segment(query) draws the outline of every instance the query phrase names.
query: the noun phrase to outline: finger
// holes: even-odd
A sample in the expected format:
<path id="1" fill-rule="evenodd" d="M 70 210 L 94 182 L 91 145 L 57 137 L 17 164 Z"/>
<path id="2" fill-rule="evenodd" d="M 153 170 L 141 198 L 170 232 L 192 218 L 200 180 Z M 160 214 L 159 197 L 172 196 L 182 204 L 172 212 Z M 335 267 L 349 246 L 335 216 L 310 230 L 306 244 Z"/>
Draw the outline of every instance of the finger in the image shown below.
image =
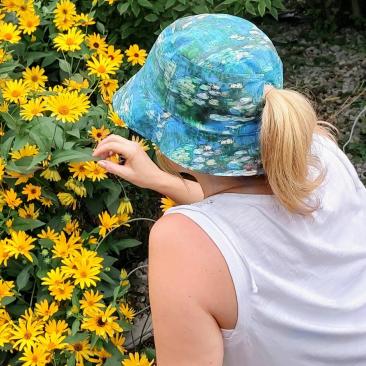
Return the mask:
<path id="1" fill-rule="evenodd" d="M 133 145 L 114 142 L 109 142 L 99 146 L 94 150 L 93 155 L 94 156 L 100 157 L 102 158 L 109 155 L 111 153 L 110 152 L 119 154 L 123 156 L 127 159 L 131 156 L 136 153 L 136 147 Z"/>
<path id="2" fill-rule="evenodd" d="M 125 166 L 114 163 L 110 161 L 104 160 L 99 160 L 101 161 L 96 162 L 110 173 L 114 174 L 124 179 L 129 180 L 130 174 L 131 173 L 129 168 Z"/>

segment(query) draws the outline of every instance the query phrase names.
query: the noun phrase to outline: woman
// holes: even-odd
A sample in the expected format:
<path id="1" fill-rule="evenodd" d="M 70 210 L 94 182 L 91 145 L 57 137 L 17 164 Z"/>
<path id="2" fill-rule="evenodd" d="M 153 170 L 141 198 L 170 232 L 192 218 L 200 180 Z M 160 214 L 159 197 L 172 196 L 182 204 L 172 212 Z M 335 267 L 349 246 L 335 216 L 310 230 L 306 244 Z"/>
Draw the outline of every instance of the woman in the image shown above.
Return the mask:
<path id="1" fill-rule="evenodd" d="M 179 19 L 163 30 L 151 50 L 144 67 L 117 92 L 113 100 L 113 106 L 129 127 L 156 144 L 158 161 L 163 170 L 154 164 L 137 143 L 114 135 L 108 137 L 99 144 L 93 155 L 103 158 L 98 162 L 109 171 L 141 187 L 153 189 L 174 199 L 179 205 L 169 209 L 153 226 L 149 240 L 149 289 L 158 366 L 283 366 L 366 365 L 366 191 L 349 160 L 335 143 L 330 126 L 317 120 L 316 113 L 308 100 L 296 91 L 283 89 L 282 63 L 271 41 L 253 24 L 241 18 L 224 14 L 202 14 Z M 118 165 L 104 159 L 115 152 L 125 157 L 125 165 Z M 177 172 L 189 173 L 197 181 L 183 179 Z"/>

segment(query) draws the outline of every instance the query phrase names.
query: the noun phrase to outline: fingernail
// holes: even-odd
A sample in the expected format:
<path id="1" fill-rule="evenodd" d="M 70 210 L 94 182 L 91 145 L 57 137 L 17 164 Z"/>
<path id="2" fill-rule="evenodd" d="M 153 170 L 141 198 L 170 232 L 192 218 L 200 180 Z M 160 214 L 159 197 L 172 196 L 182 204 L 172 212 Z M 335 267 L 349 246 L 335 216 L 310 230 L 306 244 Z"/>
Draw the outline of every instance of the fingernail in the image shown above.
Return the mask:
<path id="1" fill-rule="evenodd" d="M 105 168 L 106 168 L 108 163 L 104 160 L 101 160 L 97 162 L 99 165 Z"/>

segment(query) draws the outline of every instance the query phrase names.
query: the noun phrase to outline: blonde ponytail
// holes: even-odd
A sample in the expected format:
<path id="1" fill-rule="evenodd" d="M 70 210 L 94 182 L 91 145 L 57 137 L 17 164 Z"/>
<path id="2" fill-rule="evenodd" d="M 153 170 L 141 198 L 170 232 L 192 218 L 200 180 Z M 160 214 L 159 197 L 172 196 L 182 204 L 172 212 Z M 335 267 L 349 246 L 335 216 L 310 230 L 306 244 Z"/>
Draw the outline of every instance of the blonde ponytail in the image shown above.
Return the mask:
<path id="1" fill-rule="evenodd" d="M 262 113 L 260 136 L 261 157 L 266 176 L 273 192 L 282 205 L 286 207 L 290 212 L 305 215 L 310 214 L 319 207 L 319 202 L 306 202 L 310 195 L 323 181 L 325 173 L 316 157 L 311 155 L 310 150 L 314 132 L 335 140 L 330 129 L 337 130 L 329 122 L 318 121 L 316 113 L 310 101 L 302 94 L 296 91 L 288 89 L 278 89 L 271 87 L 265 94 L 265 103 Z M 319 172 L 314 179 L 309 178 L 309 167 L 313 167 Z"/>

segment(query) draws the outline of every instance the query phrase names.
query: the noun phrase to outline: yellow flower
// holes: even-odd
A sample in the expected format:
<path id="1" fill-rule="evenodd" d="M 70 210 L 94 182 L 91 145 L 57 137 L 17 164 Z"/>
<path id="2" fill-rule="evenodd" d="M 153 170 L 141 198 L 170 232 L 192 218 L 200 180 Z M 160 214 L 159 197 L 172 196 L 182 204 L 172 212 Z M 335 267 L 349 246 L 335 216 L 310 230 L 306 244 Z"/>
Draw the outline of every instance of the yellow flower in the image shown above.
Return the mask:
<path id="1" fill-rule="evenodd" d="M 146 50 L 142 49 L 141 50 L 137 44 L 132 44 L 125 52 L 127 56 L 128 56 L 127 61 L 132 63 L 132 65 L 138 64 L 142 65 L 146 62 L 145 61 L 147 55 Z"/>
<path id="2" fill-rule="evenodd" d="M 107 137 L 110 133 L 110 130 L 103 125 L 99 128 L 97 128 L 93 126 L 91 130 L 89 131 L 88 132 L 94 140 L 98 142 L 102 140 Z"/>
<path id="3" fill-rule="evenodd" d="M 71 206 L 73 210 L 75 210 L 77 205 L 77 201 L 72 194 L 65 192 L 61 192 L 57 194 L 57 195 L 61 204 L 66 207 L 67 207 Z"/>
<path id="4" fill-rule="evenodd" d="M 29 35 L 35 32 L 40 23 L 40 17 L 36 14 L 33 12 L 25 12 L 19 19 L 19 27 L 25 34 L 29 34 Z"/>
<path id="5" fill-rule="evenodd" d="M 2 265 L 7 266 L 7 262 L 8 260 L 11 256 L 9 253 L 8 248 L 7 239 L 0 239 L 0 265 Z M 1 308 L 0 310 L 1 312 Z"/>
<path id="6" fill-rule="evenodd" d="M 30 183 L 23 188 L 22 193 L 22 194 L 27 195 L 27 201 L 30 201 L 34 199 L 39 199 L 41 195 L 41 188 L 40 186 L 36 186 Z"/>
<path id="7" fill-rule="evenodd" d="M 2 181 L 5 171 L 5 170 L 6 165 L 4 160 L 1 156 L 0 158 L 0 182 Z"/>
<path id="8" fill-rule="evenodd" d="M 126 352 L 126 350 L 123 346 L 125 342 L 125 337 L 124 337 L 120 334 L 115 334 L 111 339 L 112 342 L 122 354 Z"/>
<path id="9" fill-rule="evenodd" d="M 18 17 L 22 17 L 25 14 L 31 12 L 33 13 L 34 11 L 34 5 L 33 1 L 29 0 L 30 1 L 24 0 L 2 0 L 3 5 L 6 1 L 8 4 L 12 1 L 15 6 L 14 11 L 17 13 Z"/>
<path id="10" fill-rule="evenodd" d="M 44 329 L 47 334 L 53 334 L 53 333 L 61 335 L 62 334 L 68 331 L 68 326 L 65 320 L 59 320 L 57 321 L 53 319 L 51 320 L 49 320 L 45 325 L 45 329 Z"/>
<path id="11" fill-rule="evenodd" d="M 97 309 L 92 314 L 87 314 L 80 328 L 95 332 L 96 334 L 104 339 L 108 336 L 111 337 L 116 333 L 122 332 L 123 330 L 120 325 L 116 321 L 117 317 L 112 315 L 116 310 L 116 308 L 109 305 L 105 310 Z"/>
<path id="12" fill-rule="evenodd" d="M 8 297 L 13 295 L 13 291 L 12 290 L 14 287 L 14 282 L 12 281 L 5 281 L 1 279 L 0 280 L 0 302 L 4 297 Z"/>
<path id="13" fill-rule="evenodd" d="M 48 239 L 52 241 L 54 241 L 58 239 L 59 234 L 55 232 L 55 230 L 50 228 L 48 226 L 46 230 L 42 229 L 41 233 L 36 236 L 41 239 Z"/>
<path id="14" fill-rule="evenodd" d="M 176 205 L 176 202 L 170 198 L 166 196 L 160 199 L 160 200 L 162 204 L 160 207 L 162 210 L 164 212 L 170 208 Z"/>
<path id="15" fill-rule="evenodd" d="M 35 314 L 44 321 L 46 321 L 51 317 L 58 311 L 59 307 L 55 302 L 48 303 L 46 299 L 36 304 L 35 305 Z"/>
<path id="16" fill-rule="evenodd" d="M 53 116 L 58 120 L 65 122 L 75 123 L 82 115 L 86 113 L 90 106 L 90 102 L 87 96 L 83 94 L 79 94 L 75 91 L 61 92 L 60 94 L 53 96 L 49 96 L 46 101 L 47 109 L 51 111 Z"/>
<path id="17" fill-rule="evenodd" d="M 118 220 L 118 224 L 121 225 L 123 225 L 129 227 L 130 225 L 129 223 L 125 223 L 130 219 L 129 215 L 124 213 L 125 214 L 118 214 L 117 216 Z"/>
<path id="18" fill-rule="evenodd" d="M 42 345 L 35 345 L 27 347 L 26 347 L 23 353 L 23 356 L 19 358 L 22 362 L 23 361 L 22 365 L 25 366 L 45 366 L 48 362 L 48 354 L 44 346 Z"/>
<path id="19" fill-rule="evenodd" d="M 113 45 L 109 45 L 106 51 L 105 50 L 105 55 L 114 63 L 119 67 L 121 64 L 124 56 L 119 49 L 115 49 Z"/>
<path id="20" fill-rule="evenodd" d="M 138 143 L 143 149 L 145 151 L 149 150 L 149 147 L 145 140 L 136 135 L 133 135 L 131 139 L 133 141 Z"/>
<path id="21" fill-rule="evenodd" d="M 100 221 L 99 231 L 99 235 L 103 237 L 107 235 L 105 234 L 110 231 L 119 226 L 118 223 L 118 217 L 115 215 L 110 216 L 108 212 L 104 211 L 98 215 L 98 217 Z"/>
<path id="22" fill-rule="evenodd" d="M 12 55 L 6 52 L 7 51 L 1 48 L 0 51 L 0 63 L 3 63 L 9 60 L 12 60 Z M 0 110 L 3 111 L 5 110 Z M 7 111 L 6 109 L 5 112 Z"/>
<path id="23" fill-rule="evenodd" d="M 123 197 L 125 198 L 122 198 L 118 207 L 117 212 L 119 214 L 126 214 L 128 215 L 133 213 L 133 208 L 131 202 L 128 197 Z"/>
<path id="24" fill-rule="evenodd" d="M 42 177 L 43 177 L 47 180 L 57 182 L 61 180 L 61 177 L 57 170 L 52 168 L 47 168 L 39 175 Z"/>
<path id="25" fill-rule="evenodd" d="M 29 145 L 29 143 L 28 142 L 25 146 L 18 150 L 10 153 L 8 154 L 11 156 L 12 160 L 18 160 L 24 157 L 33 156 L 37 155 L 39 152 L 39 148 L 35 145 Z"/>
<path id="26" fill-rule="evenodd" d="M 25 84 L 29 86 L 32 90 L 41 90 L 43 89 L 48 78 L 45 74 L 44 76 L 45 70 L 38 65 L 36 66 L 31 68 L 27 67 L 23 73 L 23 78 L 25 82 Z"/>
<path id="27" fill-rule="evenodd" d="M 65 187 L 70 190 L 71 190 L 76 194 L 81 197 L 86 197 L 87 193 L 86 189 L 84 185 L 78 181 L 74 180 L 73 178 L 69 178 L 69 180 L 65 183 Z"/>
<path id="28" fill-rule="evenodd" d="M 51 352 L 55 350 L 59 350 L 63 349 L 67 347 L 67 343 L 63 343 L 64 339 L 65 340 L 66 336 L 61 335 L 53 333 L 51 334 L 45 333 L 45 334 L 38 337 L 38 340 L 41 346 L 45 347 L 44 348 L 47 352 Z"/>
<path id="29" fill-rule="evenodd" d="M 86 339 L 74 343 L 68 344 L 67 349 L 72 352 L 75 356 L 76 363 L 81 366 L 84 365 L 84 360 L 86 361 L 90 361 L 91 357 L 92 357 L 94 352 L 91 349 L 90 345 Z"/>
<path id="30" fill-rule="evenodd" d="M 85 163 L 85 168 L 87 171 L 87 177 L 93 181 L 93 182 L 97 180 L 99 181 L 107 178 L 107 170 L 102 167 L 94 161 L 89 161 Z"/>
<path id="31" fill-rule="evenodd" d="M 102 269 L 102 263 L 104 258 L 97 256 L 96 252 L 88 250 L 84 248 L 80 248 L 80 250 L 75 252 L 71 254 L 66 258 L 61 259 L 63 264 L 62 270 L 65 274 L 73 277 L 75 285 L 79 285 L 82 289 L 85 287 L 96 286 L 96 282 L 100 280 L 98 276 Z"/>
<path id="32" fill-rule="evenodd" d="M 51 199 L 44 197 L 40 197 L 39 200 L 43 206 L 50 207 L 51 207 L 53 203 Z"/>
<path id="33" fill-rule="evenodd" d="M 26 96 L 29 90 L 28 86 L 25 84 L 24 80 L 20 79 L 18 80 L 9 80 L 5 82 L 5 86 L 3 90 L 3 98 L 8 101 L 13 103 L 22 104 L 26 102 Z"/>
<path id="34" fill-rule="evenodd" d="M 56 36 L 53 41 L 56 46 L 57 51 L 76 51 L 81 49 L 81 44 L 83 43 L 85 36 L 86 35 L 82 33 L 82 31 L 76 28 L 70 28 L 66 34 L 61 33 Z"/>
<path id="35" fill-rule="evenodd" d="M 128 274 L 126 270 L 125 269 L 121 269 L 120 276 L 121 280 L 120 285 L 123 286 L 128 286 L 130 282 L 129 282 L 128 278 Z"/>
<path id="36" fill-rule="evenodd" d="M 24 348 L 29 350 L 33 346 L 37 343 L 37 338 L 43 331 L 43 325 L 39 320 L 35 319 L 32 316 L 27 319 L 20 318 L 18 324 L 13 324 L 12 334 L 13 348 L 21 350 Z"/>
<path id="37" fill-rule="evenodd" d="M 123 128 L 127 128 L 127 126 L 123 120 L 119 117 L 117 113 L 111 110 L 110 110 L 108 114 L 109 119 L 117 126 Z"/>
<path id="38" fill-rule="evenodd" d="M 86 37 L 86 41 L 89 48 L 91 50 L 99 51 L 99 52 L 103 53 L 107 51 L 107 44 L 105 41 L 105 37 L 103 37 L 99 34 L 96 34 L 95 32 L 91 35 L 89 35 Z"/>
<path id="39" fill-rule="evenodd" d="M 149 362 L 145 354 L 142 353 L 140 356 L 138 352 L 133 353 L 129 353 L 129 358 L 122 361 L 122 366 L 152 366 L 154 361 Z"/>
<path id="40" fill-rule="evenodd" d="M 75 25 L 82 26 L 87 26 L 95 24 L 95 20 L 93 18 L 90 14 L 81 13 L 77 15 L 76 16 L 75 21 Z"/>
<path id="41" fill-rule="evenodd" d="M 39 216 L 39 210 L 35 210 L 35 207 L 33 203 L 32 203 L 27 206 L 25 204 L 24 208 L 20 208 L 18 211 L 18 213 L 21 218 L 37 219 Z"/>
<path id="42" fill-rule="evenodd" d="M 79 224 L 77 220 L 72 220 L 68 221 L 63 229 L 67 234 L 71 235 L 73 234 L 78 235 L 79 231 Z"/>
<path id="43" fill-rule="evenodd" d="M 9 189 L 11 190 L 7 190 L 3 192 L 3 196 L 7 205 L 11 208 L 14 209 L 19 206 L 22 202 L 22 200 L 21 199 L 17 197 L 17 193 L 15 192 L 13 188 Z"/>
<path id="44" fill-rule="evenodd" d="M 58 301 L 66 300 L 70 300 L 72 296 L 73 292 L 75 286 L 73 285 L 68 281 L 62 283 L 57 286 L 50 286 L 49 289 L 51 295 Z"/>
<path id="45" fill-rule="evenodd" d="M 52 250 L 53 254 L 53 258 L 60 258 L 62 259 L 73 255 L 76 254 L 78 249 L 81 249 L 82 243 L 81 245 L 81 240 L 80 236 L 73 234 L 68 238 L 66 236 L 64 232 L 61 232 L 58 236 L 54 241 L 55 243 Z"/>
<path id="46" fill-rule="evenodd" d="M 0 104 L 0 112 L 5 112 L 5 113 L 9 111 L 9 103 L 5 101 L 4 102 Z M 4 134 L 3 129 L 2 127 L 2 132 L 1 136 L 3 136 L 5 133 Z"/>
<path id="47" fill-rule="evenodd" d="M 99 54 L 97 59 L 95 56 L 91 56 L 91 60 L 87 61 L 88 71 L 89 71 L 89 75 L 93 75 L 93 74 L 102 79 L 107 79 L 111 76 L 109 75 L 115 74 L 118 67 L 117 65 L 113 63 L 110 59 L 102 54 Z"/>
<path id="48" fill-rule="evenodd" d="M 84 314 L 92 313 L 100 308 L 104 308 L 106 306 L 100 301 L 103 299 L 103 295 L 101 294 L 97 291 L 93 292 L 93 290 L 88 290 L 90 291 L 85 291 L 83 295 L 83 299 L 79 301 L 80 303 L 80 308 L 83 310 Z"/>
<path id="49" fill-rule="evenodd" d="M 35 247 L 32 243 L 37 240 L 36 239 L 30 236 L 23 231 L 11 231 L 11 238 L 6 240 L 8 240 L 8 250 L 10 255 L 15 257 L 17 259 L 19 255 L 24 255 L 29 261 L 33 262 L 33 259 L 29 251 Z"/>
<path id="50" fill-rule="evenodd" d="M 73 178 L 77 178 L 80 181 L 84 181 L 87 176 L 88 171 L 85 167 L 85 162 L 75 162 L 73 163 L 69 163 L 69 170 L 72 174 L 73 172 Z"/>
<path id="51" fill-rule="evenodd" d="M 73 91 L 73 90 L 80 91 L 81 89 L 85 89 L 89 87 L 89 81 L 86 79 L 84 79 L 80 82 L 77 81 L 72 79 L 67 79 L 63 81 L 63 83 L 67 88 L 68 90 Z"/>
<path id="52" fill-rule="evenodd" d="M 74 3 L 69 0 L 61 0 L 57 2 L 56 8 L 54 11 L 55 16 L 54 21 L 55 24 L 57 28 L 63 31 L 67 30 L 74 25 L 76 18 L 76 8 Z"/>
<path id="53" fill-rule="evenodd" d="M 21 33 L 16 25 L 12 23 L 8 23 L 1 21 L 0 24 L 0 40 L 6 42 L 8 42 L 14 44 L 18 43 L 21 39 L 20 34 Z"/>
<path id="54" fill-rule="evenodd" d="M 132 321 L 134 318 L 136 314 L 135 310 L 134 309 L 129 307 L 129 305 L 125 303 L 121 303 L 119 309 L 119 310 L 128 321 Z"/>
<path id="55" fill-rule="evenodd" d="M 30 121 L 35 117 L 39 117 L 43 116 L 43 112 L 46 110 L 46 106 L 45 101 L 41 98 L 36 98 L 30 100 L 26 103 L 21 106 L 21 110 L 20 115 L 24 120 Z"/>

